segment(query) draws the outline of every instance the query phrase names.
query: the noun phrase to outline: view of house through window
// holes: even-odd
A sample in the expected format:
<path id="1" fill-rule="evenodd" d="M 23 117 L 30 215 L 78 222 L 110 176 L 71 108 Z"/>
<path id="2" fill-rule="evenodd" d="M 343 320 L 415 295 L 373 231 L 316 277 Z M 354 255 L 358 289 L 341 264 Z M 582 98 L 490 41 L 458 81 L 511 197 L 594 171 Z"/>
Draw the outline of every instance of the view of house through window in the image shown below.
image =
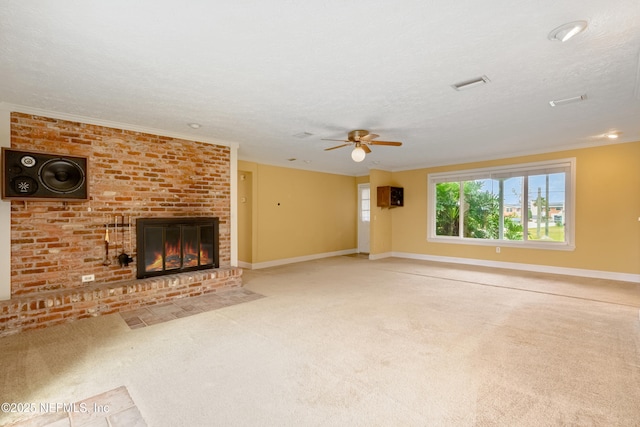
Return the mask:
<path id="1" fill-rule="evenodd" d="M 440 236 L 449 239 L 453 237 L 468 241 L 480 239 L 525 242 L 570 243 L 570 236 L 567 232 L 568 212 L 572 212 L 570 193 L 570 180 L 573 162 L 562 161 L 555 163 L 521 165 L 507 168 L 499 168 L 429 175 L 431 195 L 430 212 L 435 220 L 431 222 L 430 238 L 437 241 Z"/>

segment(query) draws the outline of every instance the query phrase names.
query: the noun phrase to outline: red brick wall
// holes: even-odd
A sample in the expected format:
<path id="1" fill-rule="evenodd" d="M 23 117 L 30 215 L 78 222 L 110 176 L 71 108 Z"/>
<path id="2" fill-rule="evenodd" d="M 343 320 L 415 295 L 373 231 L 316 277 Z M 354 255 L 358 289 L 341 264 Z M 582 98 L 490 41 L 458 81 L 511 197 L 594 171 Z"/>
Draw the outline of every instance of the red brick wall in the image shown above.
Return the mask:
<path id="1" fill-rule="evenodd" d="M 35 201 L 11 201 L 11 233 L 12 297 L 25 296 L 44 291 L 68 289 L 104 283 L 136 279 L 135 262 L 122 269 L 114 258 L 114 247 L 110 252 L 112 265 L 103 267 L 104 251 L 104 223 L 119 215 L 133 218 L 167 216 L 214 216 L 220 218 L 220 266 L 230 266 L 230 151 L 228 147 L 130 131 L 18 113 L 11 113 L 11 145 L 13 149 L 63 154 L 89 157 L 89 202 Z M 94 274 L 97 283 L 81 284 L 81 275 Z M 125 237 L 126 251 L 136 257 L 136 252 L 130 248 L 128 232 Z M 131 246 L 135 248 L 135 233 L 131 233 Z M 112 246 L 117 238 L 111 233 Z"/>

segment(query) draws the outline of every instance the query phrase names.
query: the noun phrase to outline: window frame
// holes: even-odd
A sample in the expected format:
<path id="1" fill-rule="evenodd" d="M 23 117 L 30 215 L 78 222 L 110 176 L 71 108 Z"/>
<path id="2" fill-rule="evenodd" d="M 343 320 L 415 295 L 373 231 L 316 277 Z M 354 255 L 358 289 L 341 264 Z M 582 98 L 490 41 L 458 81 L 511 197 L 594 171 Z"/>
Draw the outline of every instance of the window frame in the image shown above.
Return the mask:
<path id="1" fill-rule="evenodd" d="M 427 241 L 434 243 L 448 243 L 469 245 L 486 246 L 516 247 L 520 248 L 575 251 L 575 192 L 576 158 L 565 158 L 555 160 L 515 164 L 483 168 L 458 170 L 448 172 L 432 173 L 427 175 Z M 486 179 L 494 179 L 550 173 L 556 173 L 560 171 L 565 172 L 565 242 L 530 240 L 484 239 L 455 236 L 442 236 L 436 235 L 436 216 L 435 212 L 437 201 L 436 184 L 446 182 L 459 182 Z M 520 207 L 525 210 L 526 204 Z"/>
<path id="2" fill-rule="evenodd" d="M 358 205 L 358 210 L 359 208 L 358 217 L 359 222 L 368 223 L 371 221 L 371 194 L 370 187 L 365 187 L 359 184 L 358 193 L 359 198 Z M 364 210 L 364 201 L 367 200 L 368 204 L 368 208 Z M 368 194 L 368 198 L 363 198 L 365 191 L 370 194 Z M 364 218 L 364 214 L 365 210 L 367 213 L 367 219 Z"/>

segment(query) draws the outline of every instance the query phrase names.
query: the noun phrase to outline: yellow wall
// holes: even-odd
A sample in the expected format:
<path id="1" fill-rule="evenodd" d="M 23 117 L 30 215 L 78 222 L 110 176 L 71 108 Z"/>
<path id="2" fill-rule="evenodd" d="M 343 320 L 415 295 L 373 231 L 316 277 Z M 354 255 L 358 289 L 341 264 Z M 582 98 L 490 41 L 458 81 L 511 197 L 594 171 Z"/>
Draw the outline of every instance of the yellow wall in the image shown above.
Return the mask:
<path id="1" fill-rule="evenodd" d="M 239 176 L 248 171 L 253 175 L 252 184 L 252 255 L 251 260 L 247 259 L 246 251 L 242 247 L 244 239 L 239 239 L 239 259 L 244 262 L 259 263 L 355 249 L 357 245 L 357 186 L 355 177 L 286 168 L 240 161 L 238 166 Z M 239 228 L 247 225 L 239 220 Z M 239 203 L 239 216 L 243 206 Z M 239 237 L 243 233 L 239 229 Z"/>
<path id="2" fill-rule="evenodd" d="M 252 263 L 253 257 L 253 244 L 252 240 L 253 236 L 253 226 L 252 222 L 253 204 L 253 173 L 249 170 L 245 170 L 238 173 L 238 260 L 248 263 Z"/>
<path id="3" fill-rule="evenodd" d="M 396 172 L 371 170 L 368 177 L 353 177 L 283 168 L 239 161 L 239 175 L 246 171 L 252 175 L 251 243 L 242 243 L 246 238 L 239 239 L 240 261 L 255 263 L 307 256 L 357 248 L 357 183 L 370 182 L 372 201 L 370 239 L 371 256 L 396 253 L 459 258 L 636 274 L 640 273 L 640 142 L 635 142 L 513 158 Z M 575 251 L 566 251 L 502 247 L 498 255 L 494 247 L 427 242 L 427 174 L 432 173 L 557 159 L 576 157 L 576 188 Z M 390 209 L 376 207 L 377 187 L 387 185 L 404 187 L 404 206 Z M 241 245 L 251 245 L 251 259 Z M 240 220 L 240 227 L 248 227 L 246 220 Z M 239 202 L 239 212 L 244 208 Z"/>
<path id="4" fill-rule="evenodd" d="M 392 178 L 392 173 L 387 171 L 377 170 L 370 170 L 371 207 L 370 240 L 370 256 L 385 254 L 389 254 L 392 250 L 392 209 L 377 207 L 377 187 L 381 186 L 396 185 Z"/>
<path id="5" fill-rule="evenodd" d="M 637 274 L 640 273 L 640 157 L 640 142 L 635 142 L 508 159 L 398 172 L 393 173 L 392 177 L 395 184 L 404 188 L 404 207 L 392 209 L 392 251 L 436 256 L 469 258 L 496 261 Z M 564 158 L 576 157 L 576 188 L 575 251 L 563 251 L 501 247 L 501 254 L 496 254 L 494 246 L 478 246 L 427 242 L 427 175 L 431 173 Z"/>

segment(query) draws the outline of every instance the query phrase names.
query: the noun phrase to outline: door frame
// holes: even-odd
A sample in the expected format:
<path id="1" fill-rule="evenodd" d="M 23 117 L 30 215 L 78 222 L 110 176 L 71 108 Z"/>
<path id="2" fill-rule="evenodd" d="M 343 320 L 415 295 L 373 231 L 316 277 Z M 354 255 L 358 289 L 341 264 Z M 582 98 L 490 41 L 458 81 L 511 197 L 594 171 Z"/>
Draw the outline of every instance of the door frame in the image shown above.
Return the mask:
<path id="1" fill-rule="evenodd" d="M 364 183 L 358 184 L 358 188 L 357 195 L 358 199 L 357 220 L 357 253 L 370 254 L 370 232 L 371 216 L 370 217 L 365 229 L 364 224 L 361 220 L 362 216 L 362 190 L 366 188 L 369 190 L 370 198 L 369 197 L 370 202 L 369 211 L 371 215 L 371 200 L 370 183 Z M 361 244 L 363 237 L 363 233 L 366 233 L 367 248 L 363 248 Z"/>

